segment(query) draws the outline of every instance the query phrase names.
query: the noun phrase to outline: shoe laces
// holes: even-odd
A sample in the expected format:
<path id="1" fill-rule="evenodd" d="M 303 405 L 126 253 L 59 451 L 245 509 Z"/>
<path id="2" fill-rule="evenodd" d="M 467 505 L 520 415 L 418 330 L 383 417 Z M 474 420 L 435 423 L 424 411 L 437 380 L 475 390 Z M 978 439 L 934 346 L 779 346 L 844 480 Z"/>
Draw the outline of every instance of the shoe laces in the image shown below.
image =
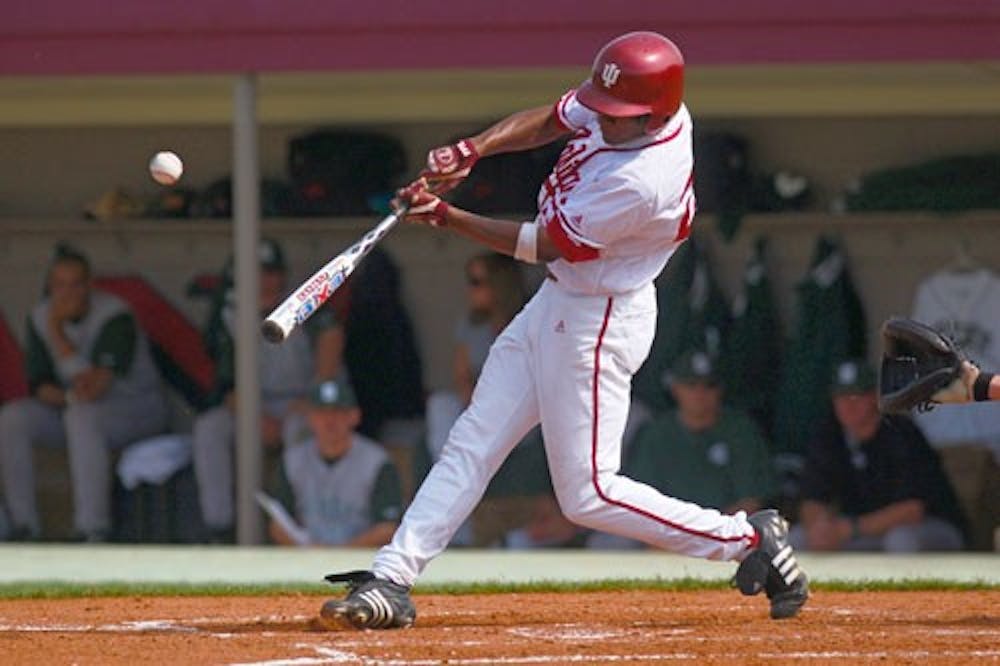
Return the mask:
<path id="1" fill-rule="evenodd" d="M 346 572 L 331 574 L 327 575 L 324 579 L 331 584 L 345 583 L 348 587 L 349 593 L 353 593 L 366 583 L 370 582 L 377 579 L 371 571 L 363 570 L 355 570 Z"/>

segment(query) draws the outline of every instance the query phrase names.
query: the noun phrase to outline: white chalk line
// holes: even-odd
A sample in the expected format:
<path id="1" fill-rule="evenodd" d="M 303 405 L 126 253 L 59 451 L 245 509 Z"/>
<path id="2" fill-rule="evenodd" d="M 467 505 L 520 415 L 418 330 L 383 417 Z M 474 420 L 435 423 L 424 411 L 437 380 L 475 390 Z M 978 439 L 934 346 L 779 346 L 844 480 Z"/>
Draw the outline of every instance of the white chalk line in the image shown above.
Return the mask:
<path id="1" fill-rule="evenodd" d="M 1000 650 L 947 650 L 941 651 L 919 650 L 833 651 L 760 652 L 755 655 L 746 652 L 701 654 L 685 653 L 657 654 L 604 654 L 600 655 L 580 654 L 543 655 L 512 657 L 476 657 L 464 658 L 450 657 L 438 659 L 389 659 L 364 656 L 359 654 L 325 646 L 300 644 L 295 647 L 314 650 L 317 656 L 309 656 L 250 662 L 233 663 L 229 666 L 297 666 L 350 663 L 364 665 L 399 666 L 481 666 L 496 664 L 511 666 L 518 664 L 652 662 L 681 661 L 697 661 L 708 657 L 730 659 L 736 664 L 750 656 L 781 661 L 796 660 L 925 659 L 929 658 L 1000 659 Z"/>
<path id="2" fill-rule="evenodd" d="M 392 643 L 379 640 L 352 640 L 335 646 L 298 643 L 295 648 L 312 650 L 316 656 L 290 657 L 251 663 L 255 666 L 300 666 L 343 663 L 384 664 L 388 666 L 434 666 L 445 663 L 456 666 L 478 666 L 482 664 L 544 664 L 558 661 L 578 663 L 610 663 L 624 661 L 682 661 L 698 659 L 699 655 L 686 653 L 658 654 L 601 655 L 585 654 L 533 655 L 514 657 L 452 657 L 440 659 L 388 659 L 364 655 L 340 649 L 345 647 L 392 648 Z M 201 618 L 185 619 L 182 625 L 175 620 L 152 619 L 100 624 L 0 624 L 0 632 L 86 633 L 95 631 L 133 633 L 153 632 L 196 633 L 221 638 L 234 638 L 233 632 L 206 632 L 192 625 L 225 624 L 248 625 L 264 622 L 306 621 L 311 616 L 290 616 L 270 615 L 238 618 Z M 778 660 L 889 659 L 959 658 L 968 659 L 1000 659 L 1000 650 L 845 650 L 769 652 L 757 652 L 757 658 Z M 582 641 L 636 638 L 635 630 L 611 628 L 575 623 L 569 623 L 543 629 L 535 627 L 511 627 L 506 633 L 529 640 Z M 913 631 L 925 636 L 958 636 L 991 637 L 1000 636 L 1000 629 L 914 627 Z M 673 641 L 696 640 L 701 643 L 714 637 L 697 636 L 692 628 L 676 628 L 660 630 L 646 628 L 641 637 L 661 640 L 668 635 Z M 485 641 L 456 640 L 443 642 L 442 647 L 472 647 L 486 645 Z M 700 655 L 735 659 L 746 658 L 747 652 L 728 655 L 720 654 Z M 860 631 L 864 635 L 888 635 L 885 631 Z"/>
<path id="3" fill-rule="evenodd" d="M 35 624 L 0 624 L 0 633 L 78 633 L 101 632 L 140 633 L 164 632 L 173 633 L 194 633 L 221 638 L 234 638 L 237 634 L 230 631 L 218 632 L 205 631 L 198 626 L 203 625 L 250 626 L 260 623 L 289 622 L 307 622 L 311 616 L 282 616 L 273 615 L 236 618 L 194 618 L 181 621 L 161 619 L 125 621 L 115 623 L 93 624 L 71 624 L 57 623 Z M 274 632 L 262 631 L 261 636 L 275 635 Z"/>

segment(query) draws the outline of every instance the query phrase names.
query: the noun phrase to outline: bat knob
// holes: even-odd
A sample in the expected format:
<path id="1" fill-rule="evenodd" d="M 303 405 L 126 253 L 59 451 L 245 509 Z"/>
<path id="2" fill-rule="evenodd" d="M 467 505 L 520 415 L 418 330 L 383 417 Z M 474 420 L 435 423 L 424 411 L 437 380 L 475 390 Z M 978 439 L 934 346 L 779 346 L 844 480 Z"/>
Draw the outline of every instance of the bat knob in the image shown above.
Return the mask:
<path id="1" fill-rule="evenodd" d="M 261 329 L 263 337 L 269 342 L 274 344 L 278 344 L 284 341 L 285 337 L 285 332 L 277 323 L 271 320 L 265 320 L 262 325 Z"/>

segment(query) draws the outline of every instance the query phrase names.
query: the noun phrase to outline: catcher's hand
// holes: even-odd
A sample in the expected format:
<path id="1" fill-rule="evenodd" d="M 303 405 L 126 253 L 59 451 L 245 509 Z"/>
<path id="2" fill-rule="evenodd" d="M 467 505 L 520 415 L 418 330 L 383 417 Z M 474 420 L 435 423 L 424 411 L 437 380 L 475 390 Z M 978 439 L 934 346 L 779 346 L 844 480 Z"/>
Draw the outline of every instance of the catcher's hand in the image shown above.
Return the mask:
<path id="1" fill-rule="evenodd" d="M 914 320 L 903 318 L 891 318 L 883 324 L 881 333 L 883 350 L 880 372 L 878 397 L 880 410 L 885 413 L 902 413 L 914 408 L 926 410 L 939 403 L 963 403 L 973 400 L 972 387 L 980 371 L 964 355 L 954 342 L 932 328 Z"/>

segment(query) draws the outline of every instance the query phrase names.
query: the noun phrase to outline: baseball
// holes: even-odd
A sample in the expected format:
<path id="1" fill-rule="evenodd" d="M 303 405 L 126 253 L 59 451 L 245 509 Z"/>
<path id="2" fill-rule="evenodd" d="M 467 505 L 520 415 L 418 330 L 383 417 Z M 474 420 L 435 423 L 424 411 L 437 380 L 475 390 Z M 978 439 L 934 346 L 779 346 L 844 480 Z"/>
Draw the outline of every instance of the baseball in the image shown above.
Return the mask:
<path id="1" fill-rule="evenodd" d="M 179 180 L 183 172 L 183 164 L 178 155 L 170 151 L 161 151 L 154 155 L 149 164 L 149 170 L 152 177 L 156 182 L 162 185 L 173 185 Z"/>

